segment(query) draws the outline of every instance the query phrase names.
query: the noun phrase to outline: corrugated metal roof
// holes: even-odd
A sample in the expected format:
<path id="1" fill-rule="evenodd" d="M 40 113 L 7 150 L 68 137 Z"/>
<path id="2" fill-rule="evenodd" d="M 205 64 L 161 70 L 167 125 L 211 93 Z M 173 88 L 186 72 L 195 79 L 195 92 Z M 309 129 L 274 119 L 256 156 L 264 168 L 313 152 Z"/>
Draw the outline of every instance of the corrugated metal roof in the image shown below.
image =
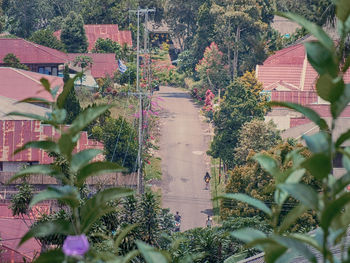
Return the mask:
<path id="1" fill-rule="evenodd" d="M 64 64 L 67 60 L 67 55 L 64 53 L 57 50 L 40 45 L 23 39 L 17 38 L 16 39 L 10 38 L 0 38 L 0 63 L 3 63 L 3 59 L 7 54 L 12 53 L 16 55 L 19 59 L 21 63 L 26 64 Z"/>
<path id="2" fill-rule="evenodd" d="M 29 141 L 36 141 L 51 138 L 57 138 L 59 135 L 57 131 L 51 126 L 47 125 L 41 125 L 39 121 L 33 120 L 5 120 L 0 122 L 0 161 L 32 162 L 38 162 L 42 164 L 48 164 L 52 162 L 52 158 L 47 155 L 47 153 L 39 149 L 29 149 L 15 155 L 12 154 L 16 149 L 22 146 Z M 104 149 L 102 144 L 94 140 L 88 139 L 88 136 L 86 132 L 81 132 L 80 138 L 75 149 L 79 151 L 92 148 Z"/>
<path id="3" fill-rule="evenodd" d="M 106 77 L 107 74 L 112 77 L 113 77 L 114 73 L 117 69 L 118 65 L 115 58 L 115 54 L 111 53 L 87 53 L 83 54 L 75 53 L 69 53 L 68 56 L 69 56 L 69 60 L 72 61 L 78 56 L 87 56 L 92 58 L 93 62 L 93 63 L 90 70 L 91 71 L 91 75 L 95 78 L 99 78 Z"/>
<path id="4" fill-rule="evenodd" d="M 46 75 L 29 71 L 5 67 L 0 67 L 0 96 L 10 98 L 16 100 L 22 100 L 29 97 L 40 97 L 52 101 L 51 95 L 49 93 L 45 92 L 40 82 L 40 78 L 46 78 L 50 83 L 52 88 L 58 86 L 63 87 L 63 78 L 54 76 Z"/>
<path id="5" fill-rule="evenodd" d="M 88 50 L 90 51 L 94 48 L 96 40 L 100 38 L 106 39 L 108 38 L 114 41 L 119 43 L 121 45 L 128 44 L 126 45 L 132 46 L 132 38 L 131 31 L 127 30 L 119 30 L 118 25 L 114 24 L 102 24 L 98 25 L 84 25 L 88 43 Z M 61 30 L 59 30 L 53 33 L 58 38 L 60 38 L 61 32 Z"/>

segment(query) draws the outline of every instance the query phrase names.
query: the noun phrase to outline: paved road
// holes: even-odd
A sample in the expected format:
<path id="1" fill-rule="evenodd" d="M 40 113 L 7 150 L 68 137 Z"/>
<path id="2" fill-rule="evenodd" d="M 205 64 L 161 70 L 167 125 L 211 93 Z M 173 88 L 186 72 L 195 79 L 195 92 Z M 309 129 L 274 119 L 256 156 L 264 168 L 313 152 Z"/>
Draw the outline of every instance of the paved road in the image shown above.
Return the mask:
<path id="1" fill-rule="evenodd" d="M 160 153 L 162 160 L 162 168 L 163 178 L 162 182 L 163 208 L 170 208 L 173 213 L 179 211 L 182 218 L 181 230 L 185 230 L 197 227 L 204 227 L 206 220 L 208 214 L 212 215 L 212 207 L 209 190 L 205 190 L 203 178 L 208 168 L 207 158 L 205 154 L 208 148 L 210 137 L 208 130 L 208 126 L 200 120 L 199 109 L 193 104 L 189 95 L 183 90 L 167 87 L 161 87 L 157 95 L 161 98 L 160 104 L 163 108 L 161 131 L 160 149 Z"/>

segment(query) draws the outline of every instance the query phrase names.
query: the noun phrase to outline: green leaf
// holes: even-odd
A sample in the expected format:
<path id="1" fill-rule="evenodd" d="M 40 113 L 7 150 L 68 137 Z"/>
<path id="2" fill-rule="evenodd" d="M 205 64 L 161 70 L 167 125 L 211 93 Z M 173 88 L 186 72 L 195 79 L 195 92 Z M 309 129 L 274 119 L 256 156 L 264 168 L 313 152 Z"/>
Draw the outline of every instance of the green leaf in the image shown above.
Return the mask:
<path id="1" fill-rule="evenodd" d="M 307 145 L 311 152 L 316 153 L 328 153 L 328 152 L 330 148 L 330 135 L 327 133 L 322 131 L 320 132 L 310 136 L 304 135 L 302 137 L 305 141 Z"/>
<path id="2" fill-rule="evenodd" d="M 13 111 L 15 112 L 11 112 L 5 115 L 8 116 L 19 116 L 29 118 L 35 120 L 37 120 L 45 122 L 49 122 L 49 119 L 46 118 L 40 115 L 28 113 L 19 112 Z"/>
<path id="3" fill-rule="evenodd" d="M 331 190 L 332 194 L 334 197 L 345 190 L 345 189 L 350 183 L 350 173 L 347 173 L 345 174 L 339 178 L 335 180 L 334 184 L 331 186 Z"/>
<path id="4" fill-rule="evenodd" d="M 292 197 L 298 200 L 305 206 L 311 209 L 317 209 L 318 207 L 318 198 L 317 194 L 314 189 L 307 185 L 298 183 L 291 183 L 287 184 L 281 184 L 277 185 L 278 188 L 289 193 Z"/>
<path id="5" fill-rule="evenodd" d="M 55 250 L 51 250 L 41 253 L 39 257 L 33 262 L 35 263 L 60 263 L 64 262 L 65 258 L 65 256 L 61 249 L 57 249 Z"/>
<path id="6" fill-rule="evenodd" d="M 41 78 L 40 81 L 45 90 L 48 91 L 51 95 L 51 90 L 49 81 L 45 78 Z"/>
<path id="7" fill-rule="evenodd" d="M 59 150 L 56 143 L 54 141 L 49 140 L 45 141 L 32 141 L 28 142 L 21 147 L 15 150 L 14 155 L 24 150 L 32 148 L 41 149 L 47 152 L 52 152 L 59 153 Z"/>
<path id="8" fill-rule="evenodd" d="M 21 246 L 23 243 L 32 238 L 36 238 L 45 237 L 54 234 L 70 235 L 74 234 L 74 231 L 73 226 L 71 222 L 64 220 L 61 219 L 53 221 L 45 222 L 40 223 L 40 222 L 30 228 L 30 229 L 22 238 L 18 246 Z"/>
<path id="9" fill-rule="evenodd" d="M 100 106 L 86 108 L 83 112 L 80 113 L 72 123 L 69 129 L 69 134 L 73 137 L 81 131 L 89 124 L 105 112 L 113 106 L 111 105 L 98 105 Z"/>
<path id="10" fill-rule="evenodd" d="M 47 105 L 51 105 L 53 103 L 45 99 L 37 97 L 30 97 L 25 99 L 24 99 L 17 102 L 18 103 L 38 103 Z"/>
<path id="11" fill-rule="evenodd" d="M 350 101 L 350 84 L 346 84 L 343 93 L 338 100 L 331 104 L 331 111 L 333 118 L 337 118 L 348 105 Z"/>
<path id="12" fill-rule="evenodd" d="M 346 73 L 350 66 L 350 56 L 349 54 L 345 61 L 342 71 L 344 73 Z"/>
<path id="13" fill-rule="evenodd" d="M 315 256 L 310 250 L 307 246 L 298 240 L 289 237 L 277 236 L 272 236 L 272 237 L 277 243 L 282 245 L 287 248 L 291 249 L 295 251 L 299 254 L 303 256 L 311 262 L 317 263 L 317 260 Z"/>
<path id="14" fill-rule="evenodd" d="M 278 244 L 272 244 L 264 249 L 265 253 L 265 255 L 264 257 L 266 262 L 269 263 L 274 263 L 287 252 L 287 248 Z"/>
<path id="15" fill-rule="evenodd" d="M 103 191 L 99 192 L 92 198 L 86 201 L 86 203 L 82 206 L 80 211 L 81 221 L 81 230 L 83 233 L 87 233 L 91 227 L 93 223 L 97 221 L 101 217 L 107 213 L 115 210 L 115 208 L 108 206 L 107 202 L 128 196 L 133 195 L 133 190 L 128 189 L 124 188 L 111 188 Z"/>
<path id="16" fill-rule="evenodd" d="M 325 120 L 320 117 L 318 113 L 311 109 L 300 105 L 288 102 L 270 102 L 269 105 L 273 106 L 277 106 L 289 108 L 301 113 L 313 122 L 318 126 L 319 126 L 321 130 L 329 130 L 329 128 Z"/>
<path id="17" fill-rule="evenodd" d="M 18 179 L 28 175 L 37 174 L 44 174 L 55 178 L 61 180 L 66 180 L 66 177 L 61 173 L 53 169 L 51 165 L 34 165 L 25 168 L 15 174 L 8 182 L 8 184 Z"/>
<path id="18" fill-rule="evenodd" d="M 98 149 L 88 149 L 81 151 L 78 153 L 74 155 L 73 155 L 71 163 L 71 169 L 73 172 L 77 172 L 83 166 L 87 164 L 94 158 L 98 155 L 103 153 L 103 151 Z"/>
<path id="19" fill-rule="evenodd" d="M 58 142 L 58 144 L 61 154 L 65 157 L 66 157 L 69 162 L 71 159 L 72 153 L 76 145 L 76 144 L 73 140 L 73 138 L 69 135 L 71 134 L 62 134 Z"/>
<path id="20" fill-rule="evenodd" d="M 316 179 L 321 180 L 324 178 L 328 177 L 328 176 L 332 171 L 332 165 L 331 158 L 323 153 L 318 153 L 320 154 L 314 154 L 303 163 L 302 166 L 306 168 Z"/>
<path id="21" fill-rule="evenodd" d="M 278 164 L 276 160 L 270 156 L 266 154 L 256 154 L 254 157 L 254 158 L 261 166 L 265 171 L 269 173 L 276 178 L 278 178 L 280 173 L 280 170 Z"/>
<path id="22" fill-rule="evenodd" d="M 307 208 L 304 206 L 299 204 L 291 210 L 289 212 L 284 218 L 279 228 L 278 232 L 281 234 L 282 234 L 290 228 L 296 221 L 301 215 L 307 211 Z"/>
<path id="23" fill-rule="evenodd" d="M 350 147 L 346 147 L 345 149 L 341 151 L 343 155 L 342 158 L 342 164 L 345 169 L 349 172 L 350 172 Z"/>
<path id="24" fill-rule="evenodd" d="M 246 203 L 262 211 L 267 214 L 267 215 L 272 216 L 272 212 L 271 210 L 266 204 L 259 200 L 253 198 L 245 194 L 239 193 L 228 193 L 224 195 L 221 197 L 229 199 L 234 199 L 238 201 Z"/>
<path id="25" fill-rule="evenodd" d="M 238 230 L 231 232 L 231 235 L 236 238 L 243 241 L 243 242 L 248 244 L 258 239 L 263 239 L 267 238 L 266 234 L 262 232 L 259 230 L 247 227 L 246 228 L 242 228 Z"/>
<path id="26" fill-rule="evenodd" d="M 343 143 L 349 139 L 350 139 L 350 130 L 348 130 L 348 131 L 340 135 L 335 144 L 336 149 L 337 148 L 340 147 Z"/>
<path id="27" fill-rule="evenodd" d="M 163 253 L 156 249 L 152 247 L 147 244 L 140 241 L 136 241 L 136 244 L 141 254 L 147 263 L 166 263 L 171 262 L 170 256 L 163 252 Z"/>
<path id="28" fill-rule="evenodd" d="M 84 166 L 78 171 L 77 176 L 77 182 L 78 186 L 82 186 L 87 178 L 94 175 L 98 175 L 104 173 L 120 172 L 125 171 L 125 168 L 124 168 L 119 165 L 115 163 L 109 162 L 94 162 L 88 164 Z"/>
<path id="29" fill-rule="evenodd" d="M 316 85 L 316 89 L 319 96 L 323 99 L 332 103 L 336 102 L 343 94 L 345 86 L 344 82 L 342 78 L 337 78 L 333 79 L 330 75 L 326 74 L 322 74 L 318 79 Z"/>
<path id="30" fill-rule="evenodd" d="M 322 250 L 322 249 L 319 244 L 314 238 L 309 235 L 311 234 L 309 234 L 292 233 L 289 235 L 295 239 L 300 240 L 300 241 L 309 245 L 313 247 L 317 250 L 321 252 Z"/>
<path id="31" fill-rule="evenodd" d="M 127 226 L 123 229 L 122 230 L 118 235 L 117 239 L 115 240 L 114 245 L 115 248 L 119 248 L 119 247 L 121 244 L 124 238 L 133 230 L 139 225 L 135 224 L 132 224 L 134 225 L 129 225 Z"/>
<path id="32" fill-rule="evenodd" d="M 80 196 L 76 188 L 68 185 L 64 186 L 58 187 L 50 187 L 50 185 L 47 189 L 40 192 L 34 196 L 30 203 L 30 207 L 31 207 L 38 203 L 42 201 L 51 200 L 58 200 L 65 203 L 66 204 L 73 208 L 79 206 L 80 202 Z"/>
<path id="33" fill-rule="evenodd" d="M 321 27 L 307 20 L 301 16 L 291 13 L 279 13 L 279 12 L 276 14 L 287 18 L 294 21 L 303 27 L 318 39 L 319 42 L 327 49 L 331 52 L 333 52 L 335 48 L 334 49 L 334 45 L 333 41 L 325 32 Z"/>
<path id="34" fill-rule="evenodd" d="M 307 53 L 308 60 L 313 67 L 319 74 L 320 75 L 328 74 L 334 78 L 336 78 L 338 74 L 338 71 L 337 60 L 333 53 L 326 48 L 319 42 L 314 41 L 312 42 L 307 42 L 304 44 L 306 49 Z"/>
<path id="35" fill-rule="evenodd" d="M 325 229 L 329 227 L 332 222 L 332 220 L 341 214 L 342 212 L 343 207 L 350 202 L 350 193 L 346 193 L 326 206 L 322 213 L 320 225 Z"/>
<path id="36" fill-rule="evenodd" d="M 67 97 L 71 91 L 74 87 L 74 83 L 76 79 L 82 77 L 83 74 L 81 73 L 79 73 L 75 75 L 74 78 L 68 80 L 64 85 L 62 93 L 58 96 L 57 101 L 57 105 L 59 109 L 63 109 L 64 108 L 64 104 Z"/>
<path id="37" fill-rule="evenodd" d="M 286 178 L 284 182 L 283 181 L 280 183 L 299 183 L 301 179 L 304 175 L 306 171 L 305 169 L 299 169 L 291 172 L 290 175 L 283 173 L 282 178 Z M 277 188 L 274 193 L 274 199 L 277 204 L 282 205 L 288 197 L 288 193 L 280 190 L 280 189 Z M 291 171 L 287 171 L 288 174 Z"/>
<path id="38" fill-rule="evenodd" d="M 336 15 L 341 21 L 345 22 L 348 18 L 350 14 L 350 4 L 349 0 L 338 0 L 335 2 L 337 7 L 336 10 Z"/>

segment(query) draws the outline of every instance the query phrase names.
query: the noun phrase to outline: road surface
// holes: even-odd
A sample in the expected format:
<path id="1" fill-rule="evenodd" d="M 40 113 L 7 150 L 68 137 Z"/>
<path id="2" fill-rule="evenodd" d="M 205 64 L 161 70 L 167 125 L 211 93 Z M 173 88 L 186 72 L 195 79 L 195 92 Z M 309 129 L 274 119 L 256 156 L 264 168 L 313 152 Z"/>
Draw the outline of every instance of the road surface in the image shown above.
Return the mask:
<path id="1" fill-rule="evenodd" d="M 161 126 L 160 155 L 162 159 L 162 171 L 163 177 L 161 185 L 163 198 L 162 205 L 165 208 L 169 208 L 173 214 L 178 210 L 182 218 L 181 231 L 197 227 L 204 227 L 207 219 L 207 215 L 212 215 L 212 204 L 210 200 L 210 191 L 205 189 L 204 177 L 205 173 L 209 168 L 209 159 L 206 155 L 210 139 L 210 135 L 207 124 L 200 119 L 199 108 L 194 105 L 188 93 L 180 89 L 162 86 L 157 94 L 161 98 L 159 103 L 163 109 L 161 116 Z"/>

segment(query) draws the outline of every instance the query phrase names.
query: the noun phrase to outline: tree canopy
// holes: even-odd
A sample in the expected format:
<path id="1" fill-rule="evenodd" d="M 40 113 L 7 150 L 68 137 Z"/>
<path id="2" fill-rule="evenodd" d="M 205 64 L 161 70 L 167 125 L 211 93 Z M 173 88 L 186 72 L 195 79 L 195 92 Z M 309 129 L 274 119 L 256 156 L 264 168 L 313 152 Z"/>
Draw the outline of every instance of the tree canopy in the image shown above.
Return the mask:
<path id="1" fill-rule="evenodd" d="M 72 11 L 72 12 L 69 13 L 67 17 L 64 21 L 62 27 L 61 36 L 61 40 L 64 44 L 66 48 L 67 51 L 71 53 L 83 53 L 87 51 L 88 45 L 84 27 L 84 22 L 81 15 L 79 15 Z"/>

